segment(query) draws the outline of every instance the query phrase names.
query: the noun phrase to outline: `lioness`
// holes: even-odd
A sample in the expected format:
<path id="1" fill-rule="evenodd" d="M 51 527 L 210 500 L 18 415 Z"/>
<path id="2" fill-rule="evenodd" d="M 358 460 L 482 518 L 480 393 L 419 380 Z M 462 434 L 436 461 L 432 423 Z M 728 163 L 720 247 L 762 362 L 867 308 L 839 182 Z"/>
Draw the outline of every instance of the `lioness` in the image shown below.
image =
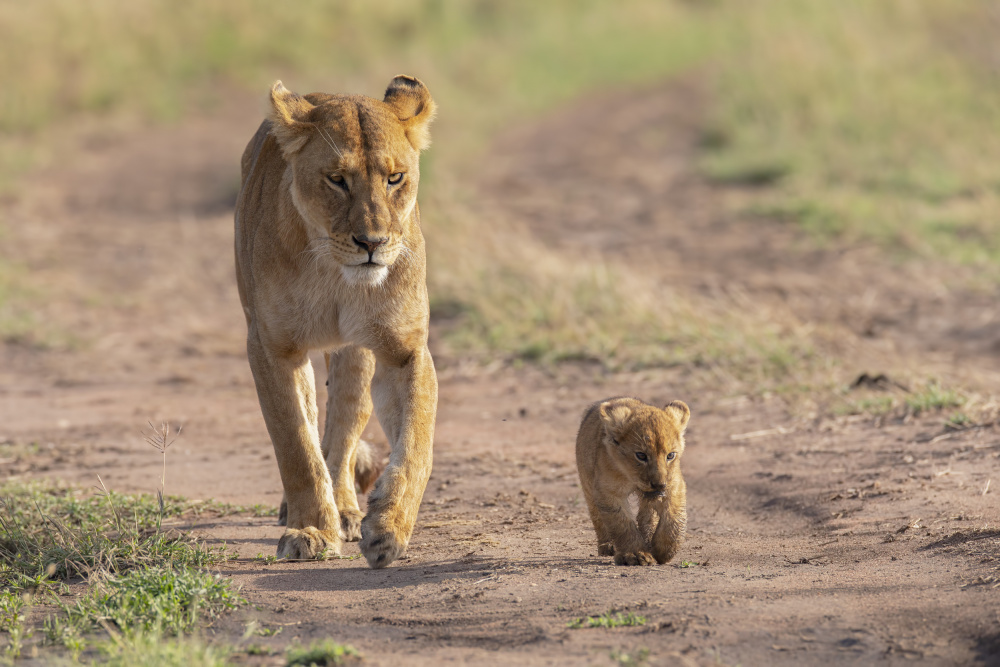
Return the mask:
<path id="1" fill-rule="evenodd" d="M 672 401 L 661 410 L 634 398 L 618 397 L 592 404 L 586 411 L 577 438 L 576 453 L 581 485 L 597 536 L 599 555 L 613 555 L 617 565 L 650 565 L 667 562 L 676 554 L 683 540 L 686 523 L 686 487 L 680 469 L 680 459 L 684 449 L 683 433 L 690 416 L 690 410 L 683 401 Z M 640 500 L 637 515 L 633 519 L 628 498 L 637 494 Z"/>
<path id="2" fill-rule="evenodd" d="M 427 345 L 429 316 L 424 246 L 417 203 L 420 151 L 427 147 L 435 105 L 426 87 L 418 79 L 398 75 L 389 85 L 382 101 L 359 95 L 294 94 L 277 81 L 270 92 L 271 110 L 243 153 L 241 187 L 235 213 L 236 276 L 248 327 L 247 350 L 260 404 L 277 460 L 287 505 L 286 529 L 277 546 L 278 557 L 307 558 L 338 552 L 342 539 L 358 540 L 370 567 L 383 568 L 405 552 L 432 465 L 432 443 L 437 401 L 437 377 Z M 369 495 L 367 516 L 361 514 L 355 490 L 355 460 L 360 436 L 371 415 L 373 406 L 392 448 L 389 463 Z M 319 437 L 313 371 L 307 353 L 314 349 L 326 350 L 329 401 L 322 445 Z"/>

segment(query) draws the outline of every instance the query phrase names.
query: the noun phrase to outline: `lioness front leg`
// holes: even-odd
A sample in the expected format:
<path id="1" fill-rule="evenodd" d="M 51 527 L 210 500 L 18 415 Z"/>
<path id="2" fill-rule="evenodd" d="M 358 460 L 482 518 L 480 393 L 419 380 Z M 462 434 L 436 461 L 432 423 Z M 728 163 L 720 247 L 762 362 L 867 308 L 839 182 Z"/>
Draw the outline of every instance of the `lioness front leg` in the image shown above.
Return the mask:
<path id="1" fill-rule="evenodd" d="M 615 565 L 654 565 L 656 562 L 640 532 L 636 520 L 632 517 L 627 498 L 611 498 L 596 504 L 602 523 L 613 547 Z"/>
<path id="2" fill-rule="evenodd" d="M 330 477 L 321 453 L 318 434 L 313 370 L 306 353 L 276 354 L 263 345 L 256 327 L 251 327 L 248 337 L 248 356 L 265 422 L 274 447 L 287 505 L 286 531 L 278 542 L 277 557 L 297 558 L 313 558 L 325 550 L 338 554 L 341 542 L 339 513 L 334 503 Z"/>
<path id="3" fill-rule="evenodd" d="M 332 478 L 335 503 L 340 513 L 343 536 L 346 541 L 358 541 L 361 537 L 361 521 L 364 515 L 360 509 L 355 488 L 356 482 L 366 491 L 374 481 L 378 466 L 371 459 L 370 445 L 363 443 L 359 452 L 360 438 L 370 418 L 373 408 L 370 392 L 371 380 L 375 370 L 375 356 L 370 350 L 351 345 L 326 355 L 328 371 L 326 422 L 322 444 L 322 451 Z M 359 453 L 364 460 L 358 471 L 357 467 Z"/>
<path id="4" fill-rule="evenodd" d="M 368 511 L 362 523 L 362 537 L 360 548 L 372 568 L 383 568 L 404 553 L 410 539 L 424 491 L 431 472 L 433 438 L 437 401 L 437 382 L 432 359 L 425 345 L 409 355 L 401 365 L 391 365 L 394 360 L 379 357 L 372 385 L 372 393 L 376 413 L 391 445 L 390 461 L 368 497 Z"/>

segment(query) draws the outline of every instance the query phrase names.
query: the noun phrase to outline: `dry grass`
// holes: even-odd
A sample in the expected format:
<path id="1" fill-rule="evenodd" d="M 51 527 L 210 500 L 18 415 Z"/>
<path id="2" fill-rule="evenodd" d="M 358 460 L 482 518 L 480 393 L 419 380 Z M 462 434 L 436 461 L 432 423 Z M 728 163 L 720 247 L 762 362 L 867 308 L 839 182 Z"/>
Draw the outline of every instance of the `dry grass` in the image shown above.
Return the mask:
<path id="1" fill-rule="evenodd" d="M 995 84 L 999 55 L 990 27 L 1000 21 L 992 5 L 978 0 L 851 0 L 835 3 L 763 0 L 749 4 L 740 0 L 599 3 L 472 0 L 364 3 L 352 1 L 306 0 L 293 6 L 259 0 L 214 0 L 210 2 L 43 0 L 0 5 L 0 74 L 7 83 L 0 92 L 0 128 L 7 132 L 0 182 L 43 154 L 49 132 L 81 117 L 175 119 L 210 106 L 230 89 L 261 91 L 279 75 L 295 89 L 353 90 L 375 94 L 398 71 L 417 73 L 427 82 L 443 109 L 423 169 L 431 254 L 468 257 L 466 263 L 434 263 L 430 279 L 437 314 L 455 314 L 448 343 L 460 352 L 548 360 L 595 357 L 615 366 L 685 363 L 702 364 L 755 381 L 815 362 L 814 347 L 794 322 L 776 323 L 734 302 L 704 304 L 652 290 L 639 279 L 592 260 L 540 264 L 530 261 L 538 249 L 510 241 L 501 224 L 485 239 L 483 213 L 462 203 L 470 193 L 448 187 L 475 162 L 495 130 L 593 87 L 664 77 L 697 67 L 714 78 L 714 108 L 705 134 L 704 171 L 720 181 L 746 186 L 745 211 L 792 221 L 826 237 L 875 238 L 889 248 L 985 265 L 997 260 L 1000 181 L 995 120 L 1000 101 Z M 0 332 L 24 330 L 16 304 L 37 297 L 0 295 Z M 0 265 L 0 290 L 18 280 L 4 278 Z"/>
<path id="2" fill-rule="evenodd" d="M 739 294 L 696 302 L 624 267 L 611 266 L 597 257 L 560 257 L 513 223 L 492 219 L 479 230 L 450 229 L 449 266 L 431 271 L 432 316 L 445 323 L 445 342 L 454 354 L 548 362 L 574 360 L 594 361 L 613 369 L 633 369 L 651 366 L 695 365 L 717 382 L 773 385 L 776 376 L 789 383 L 803 382 L 812 368 L 801 363 L 815 356 L 807 332 L 788 316 L 746 307 Z"/>
<path id="3" fill-rule="evenodd" d="M 750 196 L 749 212 L 802 224 L 821 238 L 843 237 L 878 241 L 891 251 L 975 264 L 993 273 L 1000 250 L 1000 165 L 993 157 L 1000 149 L 1000 135 L 995 130 L 1000 104 L 998 81 L 1000 12 L 993 4 L 974 0 L 888 0 L 881 2 L 804 3 L 793 0 L 764 0 L 743 13 L 742 21 L 730 26 L 725 55 L 719 61 L 714 120 L 706 136 L 709 149 L 703 165 L 707 173 L 722 182 L 762 186 Z"/>

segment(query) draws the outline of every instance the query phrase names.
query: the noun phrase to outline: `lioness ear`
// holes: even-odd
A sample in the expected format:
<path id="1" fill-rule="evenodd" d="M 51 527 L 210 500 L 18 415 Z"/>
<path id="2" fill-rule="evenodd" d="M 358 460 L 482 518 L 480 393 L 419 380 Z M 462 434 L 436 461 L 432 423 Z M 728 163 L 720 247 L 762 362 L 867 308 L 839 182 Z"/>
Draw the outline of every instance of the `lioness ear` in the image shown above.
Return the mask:
<path id="1" fill-rule="evenodd" d="M 270 98 L 272 107 L 269 117 L 272 123 L 271 131 L 277 140 L 283 153 L 286 157 L 298 151 L 306 142 L 314 125 L 306 120 L 308 114 L 314 107 L 311 103 L 302 97 L 286 89 L 280 80 L 274 83 L 270 92 Z"/>
<path id="2" fill-rule="evenodd" d="M 608 433 L 615 434 L 620 433 L 625 423 L 632 413 L 632 409 L 627 406 L 613 401 L 605 401 L 599 405 L 599 412 L 602 420 Z"/>
<path id="3" fill-rule="evenodd" d="M 385 92 L 384 102 L 393 108 L 399 120 L 403 123 L 408 140 L 418 151 L 423 150 L 430 145 L 429 126 L 436 112 L 436 106 L 424 84 L 414 77 L 399 75 L 391 81 Z"/>
<path id="4" fill-rule="evenodd" d="M 676 419 L 678 423 L 679 432 L 683 432 L 687 425 L 690 417 L 690 409 L 683 401 L 675 400 L 665 406 L 664 411 Z"/>

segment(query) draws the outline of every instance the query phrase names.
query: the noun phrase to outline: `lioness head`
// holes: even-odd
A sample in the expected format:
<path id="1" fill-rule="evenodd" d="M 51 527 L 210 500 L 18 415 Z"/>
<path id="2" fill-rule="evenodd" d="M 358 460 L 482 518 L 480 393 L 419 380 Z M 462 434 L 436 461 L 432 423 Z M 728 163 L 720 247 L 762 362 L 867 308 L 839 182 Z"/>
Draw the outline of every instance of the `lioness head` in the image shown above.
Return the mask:
<path id="1" fill-rule="evenodd" d="M 285 89 L 279 80 L 271 89 L 271 129 L 290 168 L 292 201 L 309 228 L 313 253 L 330 257 L 340 265 L 343 276 L 352 284 L 379 285 L 400 256 L 407 254 L 417 218 L 414 214 L 419 178 L 419 152 L 429 145 L 429 126 L 436 108 L 426 87 L 418 79 L 399 75 L 390 82 L 382 101 L 364 96 L 313 94 L 300 96 Z"/>
<path id="2" fill-rule="evenodd" d="M 636 484 L 634 490 L 644 494 L 649 498 L 664 497 L 675 480 L 680 479 L 679 461 L 685 447 L 683 434 L 690 417 L 690 410 L 683 401 L 673 401 L 661 409 L 646 405 L 628 405 L 611 399 L 601 404 L 599 410 L 604 428 L 603 444 L 611 454 L 617 468 Z"/>

